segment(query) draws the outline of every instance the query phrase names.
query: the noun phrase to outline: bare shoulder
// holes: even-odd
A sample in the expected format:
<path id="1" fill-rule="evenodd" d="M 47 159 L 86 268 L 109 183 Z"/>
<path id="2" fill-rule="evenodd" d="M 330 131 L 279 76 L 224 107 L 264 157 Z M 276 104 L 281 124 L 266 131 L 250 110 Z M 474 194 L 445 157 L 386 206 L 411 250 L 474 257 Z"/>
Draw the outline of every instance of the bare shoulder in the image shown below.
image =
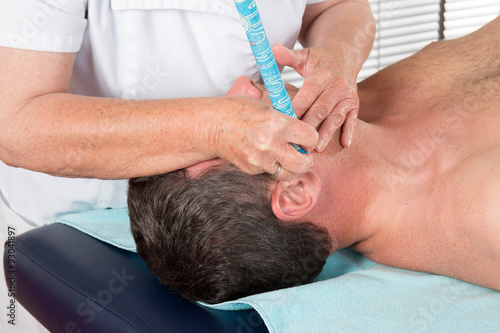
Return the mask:
<path id="1" fill-rule="evenodd" d="M 408 58 L 400 64 L 404 71 L 417 76 L 421 79 L 434 79 L 442 84 L 443 82 L 448 81 L 453 84 L 462 84 L 474 82 L 500 75 L 500 17 L 497 18 L 475 31 L 465 36 L 456 39 L 433 42 L 420 51 L 413 56 Z"/>
<path id="2" fill-rule="evenodd" d="M 432 189 L 421 203 L 414 206 L 407 206 L 409 210 L 400 216 L 400 222 L 393 224 L 394 228 L 380 237 L 370 252 L 364 254 L 373 261 L 390 266 L 448 276 L 488 288 L 500 291 L 500 217 L 500 149 L 496 150 L 485 149 L 467 157 L 452 170 L 435 181 Z"/>
<path id="3" fill-rule="evenodd" d="M 399 84 L 403 81 L 407 83 L 412 82 L 418 82 L 418 84 L 433 83 L 437 86 L 442 86 L 447 83 L 465 83 L 466 78 L 469 82 L 500 75 L 500 16 L 478 30 L 460 38 L 431 43 L 420 51 L 384 69 L 376 74 L 378 80 L 385 81 L 395 81 Z"/>
<path id="4" fill-rule="evenodd" d="M 430 110 L 436 111 L 446 109 L 453 112 L 457 110 L 475 113 L 487 109 L 489 113 L 500 113 L 499 107 L 500 103 L 500 17 L 471 34 L 457 39 L 435 42 L 413 55 L 385 68 L 359 84 L 360 104 L 360 118 L 367 121 L 375 121 L 381 117 L 405 117 L 414 116 L 418 117 L 422 112 L 428 115 Z"/>

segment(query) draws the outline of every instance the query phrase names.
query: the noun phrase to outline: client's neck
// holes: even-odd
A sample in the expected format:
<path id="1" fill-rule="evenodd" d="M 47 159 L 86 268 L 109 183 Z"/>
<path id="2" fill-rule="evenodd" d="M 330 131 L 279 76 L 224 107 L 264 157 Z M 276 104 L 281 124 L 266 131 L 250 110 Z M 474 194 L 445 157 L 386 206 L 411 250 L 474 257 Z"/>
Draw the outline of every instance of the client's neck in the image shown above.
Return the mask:
<path id="1" fill-rule="evenodd" d="M 381 148 L 382 132 L 378 126 L 358 120 L 356 131 L 350 148 L 345 149 L 340 146 L 340 130 L 324 152 L 316 155 L 314 169 L 318 174 L 322 182 L 322 192 L 318 204 L 313 212 L 311 217 L 315 223 L 328 229 L 332 238 L 333 250 L 346 247 L 370 238 L 379 230 L 378 220 L 372 217 L 377 216 L 380 205 L 376 205 L 383 183 L 382 176 L 387 166 L 384 160 L 380 158 L 378 152 Z"/>

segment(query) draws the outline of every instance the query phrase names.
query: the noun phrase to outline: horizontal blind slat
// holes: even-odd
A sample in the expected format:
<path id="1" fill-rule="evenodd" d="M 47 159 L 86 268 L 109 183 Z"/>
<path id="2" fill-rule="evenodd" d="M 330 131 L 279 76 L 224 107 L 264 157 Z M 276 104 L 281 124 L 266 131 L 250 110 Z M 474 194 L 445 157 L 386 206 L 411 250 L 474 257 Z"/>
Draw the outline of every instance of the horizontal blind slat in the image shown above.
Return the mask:
<path id="1" fill-rule="evenodd" d="M 446 9 L 449 13 L 456 11 L 486 7 L 493 6 L 498 6 L 500 3 L 498 0 L 447 0 L 445 5 Z"/>
<path id="2" fill-rule="evenodd" d="M 361 70 L 358 79 L 361 80 L 381 69 L 418 51 L 431 42 L 439 38 L 439 22 L 440 0 L 371 0 L 370 2 L 374 16 L 377 22 L 377 34 L 373 49 Z"/>
<path id="3" fill-rule="evenodd" d="M 446 39 L 451 39 L 460 37 L 476 30 L 496 17 L 500 14 L 500 0 L 447 0 L 445 6 L 445 28 L 444 35 Z"/>

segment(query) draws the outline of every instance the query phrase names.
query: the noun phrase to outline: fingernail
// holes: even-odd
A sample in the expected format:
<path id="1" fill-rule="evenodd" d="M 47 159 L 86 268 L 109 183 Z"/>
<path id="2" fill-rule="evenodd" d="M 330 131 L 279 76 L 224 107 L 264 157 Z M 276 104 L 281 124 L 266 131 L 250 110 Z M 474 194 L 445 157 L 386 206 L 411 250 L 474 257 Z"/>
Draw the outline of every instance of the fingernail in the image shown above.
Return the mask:
<path id="1" fill-rule="evenodd" d="M 320 152 L 324 151 L 325 147 L 325 143 L 324 140 L 320 140 L 315 149 L 318 152 Z"/>
<path id="2" fill-rule="evenodd" d="M 353 137 L 352 134 L 349 134 L 347 141 L 347 147 L 350 147 L 351 146 Z"/>

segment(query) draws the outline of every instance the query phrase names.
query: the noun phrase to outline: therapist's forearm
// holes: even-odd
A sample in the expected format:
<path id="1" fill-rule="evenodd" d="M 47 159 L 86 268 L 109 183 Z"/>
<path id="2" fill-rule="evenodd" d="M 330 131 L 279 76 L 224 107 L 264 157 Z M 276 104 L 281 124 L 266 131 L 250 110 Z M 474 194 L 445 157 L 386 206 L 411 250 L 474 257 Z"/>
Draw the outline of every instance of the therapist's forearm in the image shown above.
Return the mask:
<path id="1" fill-rule="evenodd" d="M 376 30 L 376 25 L 368 1 L 355 0 L 340 2 L 324 11 L 309 25 L 307 30 L 302 31 L 299 38 L 303 46 L 308 47 L 324 47 L 334 49 L 342 49 L 346 62 L 350 64 L 356 76 L 362 65 L 369 55 L 372 48 Z"/>
<path id="2" fill-rule="evenodd" d="M 1 119 L 0 130 L 0 155 L 6 164 L 59 176 L 111 179 L 127 178 L 171 171 L 188 166 L 194 163 L 216 157 L 210 147 L 209 136 L 213 117 L 225 109 L 239 107 L 237 102 L 228 97 L 139 101 L 79 96 L 66 93 L 54 93 L 32 98 L 22 108 L 5 119 Z"/>

